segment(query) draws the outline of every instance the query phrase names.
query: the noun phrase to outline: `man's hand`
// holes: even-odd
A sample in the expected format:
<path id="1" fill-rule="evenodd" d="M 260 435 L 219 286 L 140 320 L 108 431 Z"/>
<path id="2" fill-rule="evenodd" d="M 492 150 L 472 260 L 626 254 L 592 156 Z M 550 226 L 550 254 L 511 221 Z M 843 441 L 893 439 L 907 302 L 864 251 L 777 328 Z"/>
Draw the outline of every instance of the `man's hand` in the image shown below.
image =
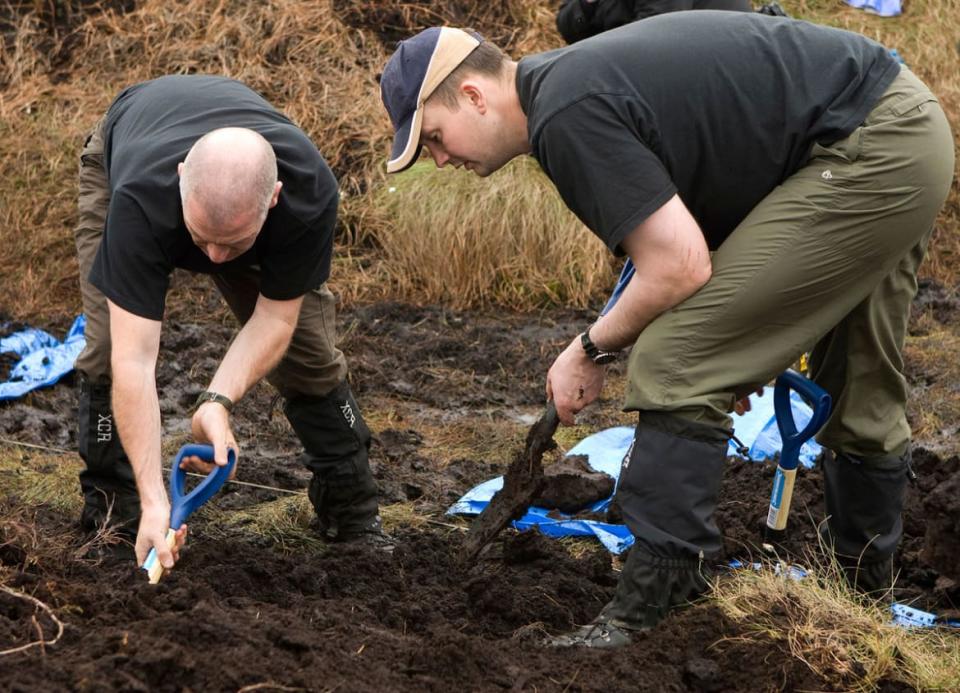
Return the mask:
<path id="1" fill-rule="evenodd" d="M 195 456 L 184 457 L 181 461 L 180 468 L 193 472 L 208 474 L 214 469 L 214 465 L 225 466 L 228 460 L 228 449 L 232 449 L 239 459 L 239 450 L 229 422 L 229 414 L 224 406 L 215 402 L 206 402 L 199 407 L 193 416 L 191 422 L 192 434 L 195 441 L 212 445 L 214 449 L 214 463 L 212 464 Z M 233 479 L 236 474 L 237 465 L 234 465 L 229 478 Z"/>
<path id="2" fill-rule="evenodd" d="M 750 394 L 735 401 L 733 410 L 739 417 L 753 409 L 749 398 Z M 762 386 L 756 390 L 754 394 L 762 397 L 764 393 L 764 387 Z"/>
<path id="3" fill-rule="evenodd" d="M 172 550 L 168 545 L 166 538 L 169 527 L 170 515 L 170 506 L 168 504 L 143 507 L 135 547 L 137 564 L 142 566 L 151 548 L 156 549 L 158 560 L 165 570 L 171 570 L 179 557 L 179 551 L 185 543 L 187 531 L 187 525 L 183 523 L 176 533 L 176 539 Z"/>
<path id="4" fill-rule="evenodd" d="M 547 377 L 546 392 L 548 400 L 554 400 L 560 421 L 565 425 L 574 425 L 575 415 L 598 397 L 602 389 L 604 378 L 603 369 L 592 361 L 584 352 L 578 335 L 558 357 L 550 368 Z"/>

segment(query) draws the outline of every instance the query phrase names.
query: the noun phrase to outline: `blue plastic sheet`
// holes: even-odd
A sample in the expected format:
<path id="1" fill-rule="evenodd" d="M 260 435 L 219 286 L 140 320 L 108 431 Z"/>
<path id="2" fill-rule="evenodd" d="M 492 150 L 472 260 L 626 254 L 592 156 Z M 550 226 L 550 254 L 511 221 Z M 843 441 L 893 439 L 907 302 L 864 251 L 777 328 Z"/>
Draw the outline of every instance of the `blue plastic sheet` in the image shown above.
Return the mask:
<path id="1" fill-rule="evenodd" d="M 0 384 L 0 400 L 8 400 L 18 398 L 35 389 L 52 385 L 73 369 L 77 357 L 85 345 L 84 330 L 86 317 L 82 315 L 76 318 L 62 343 L 50 334 L 38 329 L 28 328 L 0 339 L 0 353 L 15 353 L 21 357 L 20 361 L 14 366 L 7 381 Z"/>
<path id="2" fill-rule="evenodd" d="M 633 537 L 625 526 L 590 520 L 571 518 L 553 511 L 554 518 L 547 515 L 552 511 L 532 506 L 523 517 L 513 523 L 514 528 L 522 531 L 535 527 L 548 536 L 595 536 L 611 553 L 620 554 L 633 543 Z M 776 456 L 780 450 L 780 438 L 774 413 L 773 388 L 766 388 L 763 396 L 751 396 L 752 410 L 742 417 L 735 417 L 736 434 L 749 448 L 751 460 L 760 461 Z M 586 455 L 590 467 L 618 479 L 622 462 L 633 442 L 634 427 L 614 427 L 589 436 L 568 451 L 568 455 Z M 502 488 L 503 478 L 497 477 L 475 487 L 469 491 L 448 510 L 448 514 L 478 515 L 488 504 L 496 492 Z M 798 427 L 802 429 L 813 413 L 799 396 L 792 392 L 793 415 Z M 800 450 L 800 461 L 807 467 L 811 466 L 821 450 L 817 443 L 809 443 Z M 603 512 L 610 505 L 611 497 L 585 508 L 585 512 Z M 737 447 L 731 441 L 730 455 L 738 456 Z"/>
<path id="3" fill-rule="evenodd" d="M 848 5 L 884 17 L 891 17 L 900 15 L 902 11 L 900 0 L 846 0 Z"/>

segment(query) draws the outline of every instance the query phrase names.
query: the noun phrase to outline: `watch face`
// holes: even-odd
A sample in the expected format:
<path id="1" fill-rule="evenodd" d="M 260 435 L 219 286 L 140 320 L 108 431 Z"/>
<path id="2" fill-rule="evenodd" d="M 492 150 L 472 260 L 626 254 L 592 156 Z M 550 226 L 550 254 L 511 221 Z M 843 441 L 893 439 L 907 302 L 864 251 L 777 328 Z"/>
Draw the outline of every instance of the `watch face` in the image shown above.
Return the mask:
<path id="1" fill-rule="evenodd" d="M 616 360 L 618 356 L 618 353 L 605 352 L 607 353 L 600 353 L 595 357 L 593 359 L 594 363 L 598 365 L 605 365 L 610 363 Z"/>

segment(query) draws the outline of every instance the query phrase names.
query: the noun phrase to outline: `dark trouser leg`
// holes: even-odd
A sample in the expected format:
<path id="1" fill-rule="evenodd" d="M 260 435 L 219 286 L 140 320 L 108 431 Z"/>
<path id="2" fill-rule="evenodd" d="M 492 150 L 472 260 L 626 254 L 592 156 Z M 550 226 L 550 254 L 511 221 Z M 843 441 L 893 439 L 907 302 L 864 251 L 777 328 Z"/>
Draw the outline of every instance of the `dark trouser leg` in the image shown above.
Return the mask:
<path id="1" fill-rule="evenodd" d="M 628 629 L 650 628 L 664 618 L 671 608 L 687 603 L 706 588 L 703 561 L 721 550 L 721 538 L 713 519 L 726 455 L 728 437 L 725 431 L 664 414 L 643 412 L 631 454 L 621 476 L 616 498 L 625 522 L 637 539 L 623 569 L 614 599 L 602 610 L 600 619 Z"/>
<path id="2" fill-rule="evenodd" d="M 328 539 L 346 541 L 381 532 L 378 505 L 378 490 L 371 473 L 368 457 L 371 436 L 348 384 L 342 383 L 325 397 L 297 396 L 287 401 L 285 413 L 306 450 L 305 463 L 314 474 L 309 487 L 309 497 L 316 511 L 321 531 Z"/>
<path id="3" fill-rule="evenodd" d="M 595 648 L 616 648 L 630 643 L 630 632 L 652 628 L 674 608 L 689 603 L 707 588 L 704 561 L 721 550 L 721 537 L 713 519 L 726 455 L 728 435 L 724 430 L 661 413 L 643 412 L 630 453 L 621 472 L 616 497 L 623 519 L 636 538 L 626 561 L 614 596 L 593 622 L 568 634 L 549 640 L 548 644 L 559 647 L 580 646 Z"/>
<path id="4" fill-rule="evenodd" d="M 892 587 L 894 578 L 893 557 L 903 533 L 902 512 L 908 476 L 909 451 L 901 455 L 890 455 L 869 459 L 840 454 L 828 457 L 824 464 L 824 486 L 828 518 L 821 531 L 825 543 L 832 548 L 850 583 L 856 588 L 866 592 L 884 592 Z"/>
<path id="5" fill-rule="evenodd" d="M 79 423 L 78 442 L 79 452 L 86 465 L 80 476 L 81 489 L 84 497 L 84 505 L 81 516 L 81 527 L 88 532 L 94 532 L 106 525 L 114 528 L 131 538 L 136 535 L 140 512 L 139 498 L 132 469 L 116 434 L 111 406 L 109 383 L 93 384 L 81 377 L 79 400 Z"/>
<path id="6" fill-rule="evenodd" d="M 80 523 L 85 531 L 94 532 L 105 524 L 118 528 L 125 534 L 135 537 L 140 513 L 139 499 L 132 470 L 116 432 L 111 405 L 110 384 L 110 353 L 111 347 L 108 306 L 104 295 L 87 280 L 99 247 L 104 228 L 109 199 L 109 189 L 103 163 L 102 120 L 88 135 L 81 153 L 79 171 L 78 223 L 75 232 L 80 272 L 80 286 L 84 312 L 87 319 L 85 331 L 86 344 L 76 363 L 80 378 L 78 402 L 78 451 L 87 466 L 80 474 L 80 485 L 85 500 Z"/>

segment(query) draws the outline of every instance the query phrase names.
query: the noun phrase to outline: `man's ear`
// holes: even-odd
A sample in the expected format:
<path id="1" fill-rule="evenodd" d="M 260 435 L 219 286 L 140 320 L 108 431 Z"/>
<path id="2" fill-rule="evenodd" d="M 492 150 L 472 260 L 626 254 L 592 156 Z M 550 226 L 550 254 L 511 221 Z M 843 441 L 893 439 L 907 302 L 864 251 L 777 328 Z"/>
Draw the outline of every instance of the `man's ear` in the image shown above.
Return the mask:
<path id="1" fill-rule="evenodd" d="M 277 181 L 275 185 L 272 197 L 268 208 L 273 208 L 278 202 L 280 192 L 283 185 L 281 181 Z"/>
<path id="2" fill-rule="evenodd" d="M 487 108 L 487 101 L 483 86 L 479 81 L 468 78 L 461 83 L 460 89 L 460 93 L 467 103 L 478 110 L 482 114 L 486 112 Z"/>
<path id="3" fill-rule="evenodd" d="M 182 177 L 182 170 L 184 166 L 184 162 L 179 162 L 177 166 L 177 169 L 178 177 Z"/>

